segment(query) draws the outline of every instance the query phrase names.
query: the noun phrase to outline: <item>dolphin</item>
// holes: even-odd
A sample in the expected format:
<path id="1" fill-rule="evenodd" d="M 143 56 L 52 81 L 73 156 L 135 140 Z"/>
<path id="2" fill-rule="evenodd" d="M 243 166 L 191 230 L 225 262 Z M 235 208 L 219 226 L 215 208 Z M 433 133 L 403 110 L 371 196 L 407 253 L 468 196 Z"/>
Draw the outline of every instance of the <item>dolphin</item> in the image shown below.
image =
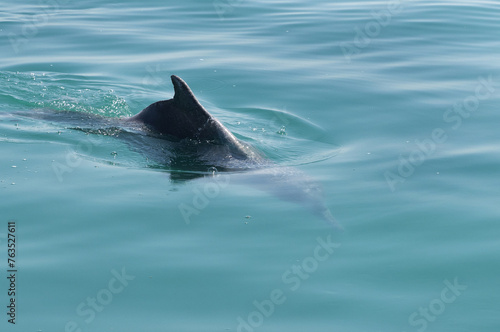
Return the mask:
<path id="1" fill-rule="evenodd" d="M 250 184 L 281 199 L 304 205 L 339 231 L 343 227 L 335 220 L 325 203 L 321 186 L 298 169 L 285 166 L 278 166 L 249 144 L 238 139 L 202 106 L 186 83 L 179 77 L 172 74 L 171 79 L 174 89 L 174 97 L 153 103 L 134 116 L 126 118 L 112 118 L 77 112 L 42 112 L 35 117 L 53 121 L 70 123 L 75 126 L 70 128 L 92 133 L 111 135 L 124 138 L 126 142 L 136 146 L 142 152 L 149 151 L 148 156 L 152 155 L 160 162 L 171 166 L 171 179 L 175 169 L 187 169 L 195 174 L 190 176 L 182 172 L 180 180 L 187 180 L 205 176 L 207 169 L 216 169 L 217 171 L 232 172 L 235 183 Z M 61 113 L 66 116 L 61 120 Z"/>
<path id="2" fill-rule="evenodd" d="M 237 170 L 260 167 L 269 163 L 257 150 L 248 144 L 239 140 L 200 104 L 187 84 L 179 77 L 172 74 L 171 79 L 174 89 L 174 98 L 156 102 L 150 105 L 134 116 L 124 120 L 125 124 L 141 125 L 151 134 L 162 137 L 168 140 L 181 141 L 185 143 L 191 143 L 195 148 L 198 161 L 202 161 L 225 170 Z"/>

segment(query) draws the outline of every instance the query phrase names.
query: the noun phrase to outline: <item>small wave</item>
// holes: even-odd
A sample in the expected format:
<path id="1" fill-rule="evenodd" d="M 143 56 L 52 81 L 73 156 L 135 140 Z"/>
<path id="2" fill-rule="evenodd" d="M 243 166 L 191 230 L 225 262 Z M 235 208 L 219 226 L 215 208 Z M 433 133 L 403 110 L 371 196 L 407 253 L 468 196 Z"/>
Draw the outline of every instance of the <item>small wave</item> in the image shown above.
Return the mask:
<path id="1" fill-rule="evenodd" d="M 331 142 L 326 138 L 327 134 L 324 129 L 310 121 L 290 113 L 285 110 L 262 108 L 234 108 L 230 110 L 233 115 L 230 119 L 227 115 L 219 117 L 237 137 L 252 144 L 276 162 L 282 165 L 291 166 L 295 166 L 313 163 L 323 161 L 331 158 L 337 155 L 342 147 Z M 236 115 L 237 120 L 234 120 L 234 112 Z"/>

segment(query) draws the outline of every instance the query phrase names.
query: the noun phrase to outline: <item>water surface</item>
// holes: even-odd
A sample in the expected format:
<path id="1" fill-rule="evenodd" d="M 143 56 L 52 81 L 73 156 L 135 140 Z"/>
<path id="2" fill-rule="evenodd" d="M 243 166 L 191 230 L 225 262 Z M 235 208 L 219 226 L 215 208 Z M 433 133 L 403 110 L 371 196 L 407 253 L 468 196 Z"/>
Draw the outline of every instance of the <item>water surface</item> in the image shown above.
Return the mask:
<path id="1" fill-rule="evenodd" d="M 99 1 L 75 2 L 62 0 L 21 3 L 6 1 L 0 26 L 2 56 L 0 60 L 0 204 L 0 267 L 7 276 L 7 221 L 16 220 L 17 252 L 17 324 L 7 323 L 8 279 L 0 281 L 0 300 L 4 312 L 0 324 L 3 331 L 182 331 L 498 331 L 498 318 L 498 207 L 500 150 L 498 140 L 500 76 L 499 5 L 496 1 L 372 1 L 307 3 L 294 1 Z M 210 177 L 189 181 L 172 181 L 170 170 L 152 165 L 151 161 L 116 137 L 72 130 L 60 124 L 20 117 L 15 112 L 64 110 L 118 117 L 134 115 L 151 103 L 173 95 L 169 77 L 174 73 L 187 81 L 202 104 L 238 137 L 248 141 L 279 165 L 295 167 L 323 185 L 327 205 L 346 231 L 340 234 L 305 208 L 249 186 L 228 182 L 186 223 L 178 207 L 193 203 L 197 196 L 216 181 Z"/>

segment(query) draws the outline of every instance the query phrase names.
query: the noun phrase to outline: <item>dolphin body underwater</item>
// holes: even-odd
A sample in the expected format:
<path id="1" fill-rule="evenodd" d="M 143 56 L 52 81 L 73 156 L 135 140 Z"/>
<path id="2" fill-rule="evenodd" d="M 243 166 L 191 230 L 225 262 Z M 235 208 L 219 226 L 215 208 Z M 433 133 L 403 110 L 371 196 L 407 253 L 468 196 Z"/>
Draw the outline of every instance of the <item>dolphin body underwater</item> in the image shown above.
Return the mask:
<path id="1" fill-rule="evenodd" d="M 120 133 L 114 136 L 127 137 L 127 143 L 139 142 L 140 150 L 153 150 L 160 163 L 168 164 L 173 169 L 187 169 L 193 173 L 180 172 L 183 181 L 206 175 L 208 169 L 232 173 L 231 182 L 250 184 L 264 191 L 269 192 L 282 199 L 304 205 L 339 231 L 344 229 L 334 218 L 325 204 L 321 186 L 296 168 L 276 165 L 248 144 L 238 139 L 200 104 L 187 84 L 179 76 L 172 75 L 171 79 L 174 87 L 174 98 L 153 103 L 134 116 L 126 118 L 112 118 L 78 112 L 67 111 L 54 113 L 42 113 L 35 117 L 47 120 L 77 124 L 72 128 L 90 133 L 105 134 L 114 131 Z M 171 178 L 177 173 L 170 172 Z M 149 137 L 146 142 L 144 137 Z M 63 112 L 65 117 L 61 118 Z"/>

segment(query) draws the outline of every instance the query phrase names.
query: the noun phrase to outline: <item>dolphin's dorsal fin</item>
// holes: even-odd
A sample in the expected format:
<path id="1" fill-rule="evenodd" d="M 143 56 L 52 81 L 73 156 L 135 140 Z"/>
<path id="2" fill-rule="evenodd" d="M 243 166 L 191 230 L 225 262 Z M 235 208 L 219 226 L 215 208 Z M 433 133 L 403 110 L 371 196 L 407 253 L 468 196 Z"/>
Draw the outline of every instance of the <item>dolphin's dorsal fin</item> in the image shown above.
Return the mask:
<path id="1" fill-rule="evenodd" d="M 174 87 L 174 95 L 173 99 L 175 103 L 181 106 L 186 109 L 190 112 L 194 112 L 198 113 L 197 116 L 203 115 L 205 117 L 210 118 L 211 116 L 203 107 L 198 101 L 189 87 L 181 78 L 175 75 L 171 76 L 172 83 Z"/>
<path id="2" fill-rule="evenodd" d="M 179 139 L 183 139 L 187 138 L 202 141 L 209 141 L 216 144 L 223 144 L 228 146 L 233 152 L 235 156 L 243 153 L 241 143 L 216 119 L 200 104 L 189 87 L 182 79 L 173 74 L 171 78 L 174 89 L 174 96 L 172 99 L 160 101 L 152 104 L 128 121 L 138 121 L 143 123 L 153 130 L 163 135 L 168 135 Z"/>

